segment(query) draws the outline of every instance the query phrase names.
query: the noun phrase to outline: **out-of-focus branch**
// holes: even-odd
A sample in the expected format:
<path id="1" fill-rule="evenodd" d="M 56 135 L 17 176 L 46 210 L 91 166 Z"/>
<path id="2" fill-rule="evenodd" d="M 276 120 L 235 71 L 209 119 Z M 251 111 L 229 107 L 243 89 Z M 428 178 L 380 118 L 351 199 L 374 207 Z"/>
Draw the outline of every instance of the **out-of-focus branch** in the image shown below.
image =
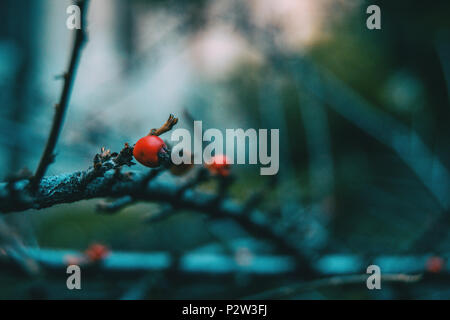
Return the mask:
<path id="1" fill-rule="evenodd" d="M 79 6 L 81 14 L 81 28 L 76 30 L 73 46 L 68 69 L 63 75 L 64 83 L 59 101 L 55 107 L 55 112 L 51 130 L 44 150 L 30 186 L 34 189 L 38 188 L 39 183 L 45 174 L 47 169 L 54 159 L 54 152 L 63 124 L 64 118 L 69 102 L 71 93 L 75 79 L 78 64 L 83 46 L 86 40 L 86 33 L 85 28 L 86 26 L 85 19 L 88 6 L 88 0 L 80 0 L 75 3 Z"/>
<path id="2" fill-rule="evenodd" d="M 83 253 L 72 250 L 41 249 L 31 248 L 27 248 L 26 253 L 36 261 L 45 269 L 60 269 L 65 268 L 74 261 L 78 261 L 81 268 L 86 271 L 90 268 L 95 271 L 106 272 L 136 273 L 138 272 L 161 271 L 173 270 L 180 273 L 192 274 L 215 275 L 227 275 L 239 272 L 244 272 L 250 274 L 266 276 L 292 273 L 296 270 L 295 265 L 295 261 L 291 257 L 276 255 L 254 255 L 249 260 L 244 263 L 235 257 L 217 253 L 210 253 L 188 252 L 179 257 L 176 257 L 168 252 L 130 252 L 112 251 L 102 260 L 94 262 L 83 262 Z M 15 262 L 9 256 L 0 256 L 0 264 L 6 267 L 9 265 L 14 266 Z"/>
<path id="3" fill-rule="evenodd" d="M 13 264 L 14 264 L 22 270 L 28 275 L 33 276 L 39 274 L 40 270 L 39 265 L 30 257 L 26 253 L 25 247 L 20 240 L 18 234 L 11 229 L 0 217 L 0 256 L 3 254 L 8 256 Z"/>
<path id="4" fill-rule="evenodd" d="M 429 148 L 415 131 L 408 128 L 380 109 L 374 107 L 332 74 L 318 67 L 305 58 L 294 57 L 286 57 L 282 62 L 281 69 L 293 75 L 294 81 L 311 93 L 319 101 L 330 107 L 339 114 L 364 131 L 394 151 L 407 166 L 411 168 L 419 179 L 432 194 L 443 209 L 447 210 L 450 206 L 450 201 L 448 195 L 450 188 L 450 173 L 436 154 L 433 154 Z M 429 174 L 429 168 L 433 168 L 433 174 Z M 310 79 L 317 79 L 315 83 Z M 414 148 L 408 147 L 414 144 Z"/>
<path id="5" fill-rule="evenodd" d="M 97 272 L 133 273 L 140 272 L 163 271 L 175 268 L 179 272 L 189 274 L 212 275 L 226 275 L 240 272 L 244 272 L 249 274 L 266 276 L 288 274 L 295 276 L 298 267 L 294 258 L 282 255 L 269 255 L 251 254 L 248 259 L 241 260 L 236 256 L 221 253 L 189 251 L 177 258 L 168 252 L 124 252 L 112 250 L 104 259 L 93 263 L 85 262 L 80 265 L 86 269 L 91 268 Z M 317 273 L 316 281 L 295 284 L 275 289 L 279 294 L 285 294 L 307 290 L 317 289 L 328 286 L 334 286 L 360 283 L 365 286 L 365 282 L 369 276 L 365 271 L 366 266 L 359 262 L 365 259 L 356 255 L 329 254 L 322 257 L 313 266 Z M 426 261 L 428 256 L 386 256 L 374 257 L 382 272 L 381 281 L 409 283 L 419 281 L 422 274 L 427 277 Z M 24 247 L 24 252 L 43 268 L 57 269 L 64 268 L 72 261 L 82 261 L 83 253 L 71 250 L 55 249 L 43 249 Z M 434 274 L 434 278 L 449 279 L 450 271 L 448 267 L 441 270 L 439 274 Z M 5 266 L 14 265 L 15 261 L 9 257 L 0 255 L 0 264 Z M 409 262 L 408 267 L 404 267 L 406 258 Z M 328 263 L 326 269 L 322 266 L 325 261 Z"/>
<path id="6" fill-rule="evenodd" d="M 448 209 L 439 213 L 431 223 L 425 227 L 425 230 L 421 233 L 419 233 L 417 237 L 410 246 L 410 252 L 429 252 L 433 250 L 437 253 L 439 245 L 448 234 L 448 229 L 450 225 L 450 213 Z"/>
<path id="7" fill-rule="evenodd" d="M 101 212 L 108 213 L 115 213 L 134 203 L 134 199 L 130 196 L 127 196 L 129 195 L 119 198 L 112 202 L 107 202 L 103 201 L 97 204 L 97 210 Z"/>
<path id="8" fill-rule="evenodd" d="M 286 54 L 277 47 L 272 35 L 259 32 L 260 28 L 250 24 L 246 26 L 246 36 L 265 56 L 277 71 L 290 77 L 298 87 L 304 89 L 319 102 L 330 108 L 371 136 L 394 151 L 407 166 L 412 169 L 415 174 L 435 198 L 444 211 L 450 209 L 450 199 L 448 195 L 450 188 L 450 173 L 436 154 L 434 154 L 421 138 L 418 133 L 410 129 L 390 115 L 375 107 L 330 72 L 318 66 L 310 59 L 304 56 Z M 433 174 L 429 173 L 429 168 L 433 168 Z M 245 19 L 246 23 L 252 19 Z M 264 39 L 263 43 L 257 39 Z"/>
<path id="9" fill-rule="evenodd" d="M 365 274 L 358 274 L 354 275 L 336 276 L 327 278 L 286 286 L 270 290 L 247 297 L 245 299 L 285 299 L 289 297 L 293 297 L 304 292 L 339 286 L 359 284 L 363 287 L 369 275 Z M 409 275 L 400 273 L 398 274 L 387 274 L 381 275 L 381 283 L 416 283 L 422 279 L 422 275 Z"/>
<path id="10" fill-rule="evenodd" d="M 259 211 L 245 209 L 225 197 L 220 197 L 220 202 L 217 195 L 204 193 L 189 189 L 184 186 L 179 187 L 172 183 L 164 183 L 151 179 L 153 170 L 146 174 L 138 173 L 121 173 L 119 169 L 123 166 L 133 165 L 130 146 L 126 145 L 124 149 L 118 154 L 104 149 L 94 159 L 94 166 L 85 171 L 46 177 L 42 179 L 38 187 L 39 193 L 29 189 L 30 181 L 22 180 L 12 183 L 0 183 L 0 212 L 5 213 L 23 211 L 29 209 L 41 209 L 64 203 L 72 203 L 77 201 L 98 198 L 119 198 L 130 197 L 135 201 L 150 201 L 167 204 L 176 209 L 181 208 L 207 214 L 214 219 L 230 219 L 235 221 L 245 230 L 257 238 L 262 238 L 272 242 L 281 253 L 295 257 L 305 276 L 314 274 L 308 258 L 303 254 L 303 248 L 294 239 L 288 239 L 282 231 L 273 228 L 272 223 L 265 214 Z M 15 197 L 11 197 L 11 190 L 14 190 Z M 161 172 L 157 168 L 155 172 Z"/>
<path id="11" fill-rule="evenodd" d="M 181 208 L 209 214 L 213 218 L 229 218 L 235 221 L 251 234 L 257 237 L 261 237 L 274 242 L 283 252 L 299 257 L 303 266 L 307 266 L 306 260 L 301 253 L 301 249 L 286 239 L 283 234 L 279 234 L 271 228 L 271 224 L 261 212 L 255 210 L 242 215 L 242 207 L 229 200 L 223 200 L 217 208 L 216 195 L 199 192 L 192 190 L 186 190 L 180 197 L 179 188 L 174 184 L 152 181 L 147 187 L 141 187 L 140 181 L 147 175 L 136 173 L 126 176 L 122 175 L 117 176 L 114 170 L 110 170 L 99 176 L 95 173 L 95 169 L 91 168 L 86 171 L 47 177 L 43 178 L 39 187 L 39 193 L 33 194 L 27 188 L 29 183 L 26 179 L 15 183 L 16 194 L 21 195 L 11 202 L 7 183 L 0 183 L 0 211 L 5 213 L 33 209 L 41 209 L 64 203 L 71 203 L 82 200 L 105 197 L 120 198 L 129 196 L 138 201 L 152 201 L 169 204 L 175 208 Z M 108 166 L 112 169 L 114 165 L 107 161 Z"/>

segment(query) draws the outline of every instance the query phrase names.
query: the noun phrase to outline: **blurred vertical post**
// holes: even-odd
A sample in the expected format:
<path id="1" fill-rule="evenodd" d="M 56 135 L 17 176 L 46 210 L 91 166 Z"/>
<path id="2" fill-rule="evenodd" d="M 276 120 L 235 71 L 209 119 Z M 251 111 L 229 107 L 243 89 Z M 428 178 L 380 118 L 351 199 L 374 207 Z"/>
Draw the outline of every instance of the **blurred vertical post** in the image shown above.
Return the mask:
<path id="1" fill-rule="evenodd" d="M 126 76 L 131 74 L 133 70 L 133 65 L 132 61 L 136 51 L 135 48 L 135 43 L 136 25 L 134 11 L 134 1 L 130 1 L 116 0 L 116 9 L 117 21 L 116 25 L 117 31 L 117 43 L 119 50 L 122 54 L 124 59 L 123 76 Z"/>

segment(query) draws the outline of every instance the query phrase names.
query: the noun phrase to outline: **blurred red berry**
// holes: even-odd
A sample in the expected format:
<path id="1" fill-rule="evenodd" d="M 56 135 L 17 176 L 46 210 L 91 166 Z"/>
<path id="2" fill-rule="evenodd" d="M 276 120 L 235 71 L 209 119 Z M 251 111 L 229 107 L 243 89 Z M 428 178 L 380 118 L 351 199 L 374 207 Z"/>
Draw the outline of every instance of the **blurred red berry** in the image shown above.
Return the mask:
<path id="1" fill-rule="evenodd" d="M 445 262 L 443 261 L 445 260 L 440 257 L 435 256 L 429 258 L 426 263 L 426 270 L 429 272 L 433 273 L 437 273 L 441 272 L 444 267 Z"/>
<path id="2" fill-rule="evenodd" d="M 149 135 L 140 139 L 134 146 L 133 155 L 137 161 L 143 165 L 151 168 L 155 168 L 160 165 L 160 161 L 159 154 L 162 153 L 167 152 L 167 147 L 162 139 L 155 135 Z"/>
<path id="3" fill-rule="evenodd" d="M 89 246 L 85 252 L 85 254 L 88 259 L 89 260 L 93 262 L 102 260 L 108 256 L 109 254 L 109 249 L 105 246 L 101 244 L 93 244 Z"/>
<path id="4" fill-rule="evenodd" d="M 70 255 L 66 255 L 64 258 L 66 265 L 78 265 L 82 264 L 83 260 L 81 257 Z"/>
<path id="5" fill-rule="evenodd" d="M 211 163 L 206 165 L 206 166 L 212 174 L 223 176 L 228 176 L 230 173 L 230 162 L 229 158 L 225 155 L 216 155 L 211 159 Z"/>

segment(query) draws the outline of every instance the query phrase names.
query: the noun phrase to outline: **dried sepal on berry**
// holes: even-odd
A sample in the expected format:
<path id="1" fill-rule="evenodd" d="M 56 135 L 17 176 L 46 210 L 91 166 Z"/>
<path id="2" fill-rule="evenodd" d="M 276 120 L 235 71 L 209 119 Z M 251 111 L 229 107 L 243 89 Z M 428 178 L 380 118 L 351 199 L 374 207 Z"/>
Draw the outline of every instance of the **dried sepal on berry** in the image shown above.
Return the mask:
<path id="1" fill-rule="evenodd" d="M 157 128 L 152 129 L 148 135 L 159 136 L 166 132 L 170 131 L 173 127 L 175 125 L 178 123 L 178 118 L 177 118 L 172 114 L 171 113 L 168 119 L 160 128 L 156 129 Z"/>

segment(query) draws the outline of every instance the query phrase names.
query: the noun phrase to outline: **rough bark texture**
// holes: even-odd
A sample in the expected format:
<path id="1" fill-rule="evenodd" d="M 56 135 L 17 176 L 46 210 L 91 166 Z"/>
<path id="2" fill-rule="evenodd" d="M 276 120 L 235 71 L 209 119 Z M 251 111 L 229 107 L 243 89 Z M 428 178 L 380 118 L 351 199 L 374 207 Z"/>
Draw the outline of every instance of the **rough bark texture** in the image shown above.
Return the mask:
<path id="1" fill-rule="evenodd" d="M 43 209 L 59 204 L 69 203 L 96 198 L 122 198 L 128 196 L 137 201 L 152 201 L 169 204 L 175 209 L 191 210 L 207 214 L 214 219 L 228 218 L 234 220 L 249 233 L 258 238 L 263 238 L 274 243 L 278 248 L 280 252 L 294 256 L 306 275 L 315 274 L 297 239 L 290 239 L 281 229 L 277 230 L 265 214 L 257 210 L 250 210 L 245 206 L 240 206 L 230 200 L 224 199 L 221 193 L 217 195 L 200 192 L 170 183 L 154 179 L 161 170 L 155 169 L 146 174 L 132 172 L 122 173 L 120 170 L 123 165 L 132 165 L 131 158 L 123 156 L 125 150 L 130 147 L 126 146 L 119 154 L 113 154 L 103 149 L 101 154 L 97 155 L 94 160 L 95 166 L 84 171 L 54 176 L 44 177 L 41 181 L 37 192 L 33 191 L 28 180 L 22 180 L 14 182 L 0 183 L 0 212 L 7 213 L 22 211 L 29 209 Z"/>

